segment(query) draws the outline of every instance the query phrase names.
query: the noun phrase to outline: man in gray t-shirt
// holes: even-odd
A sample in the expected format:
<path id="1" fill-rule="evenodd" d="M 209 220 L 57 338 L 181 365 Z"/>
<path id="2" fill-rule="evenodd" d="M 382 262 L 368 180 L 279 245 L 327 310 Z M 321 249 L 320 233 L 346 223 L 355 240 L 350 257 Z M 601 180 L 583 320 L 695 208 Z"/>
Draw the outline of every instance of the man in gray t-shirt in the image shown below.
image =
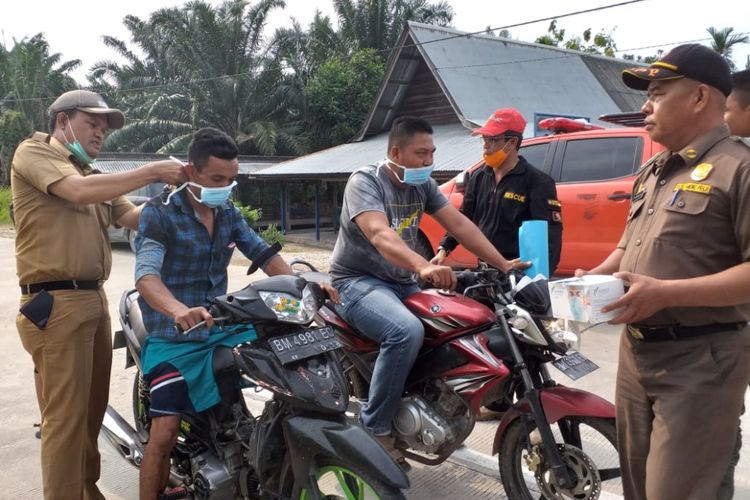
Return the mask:
<path id="1" fill-rule="evenodd" d="M 341 217 L 341 227 L 332 258 L 331 274 L 335 280 L 360 277 L 366 269 L 366 274 L 386 281 L 404 284 L 413 284 L 412 271 L 396 265 L 383 258 L 379 251 L 370 242 L 354 220 L 362 213 L 372 211 L 384 213 L 391 229 L 411 248 L 415 248 L 418 232 L 418 227 L 423 213 L 433 214 L 448 204 L 448 200 L 439 190 L 435 181 L 431 179 L 423 184 L 412 186 L 408 189 L 392 184 L 385 161 L 376 165 L 366 166 L 353 173 L 347 183 Z"/>
<path id="2" fill-rule="evenodd" d="M 440 288 L 453 289 L 456 285 L 455 276 L 450 267 L 431 264 L 415 251 L 419 222 L 424 212 L 429 213 L 466 248 L 494 267 L 506 271 L 513 267 L 525 267 L 520 262 L 505 260 L 474 224 L 449 203 L 430 176 L 433 166 L 434 145 L 431 126 L 423 120 L 410 117 L 400 117 L 394 121 L 389 135 L 388 159 L 379 164 L 365 167 L 352 174 L 345 189 L 340 230 L 333 254 L 331 268 L 334 286 L 340 293 L 341 303 L 337 310 L 345 320 L 381 346 L 374 368 L 367 405 L 362 409 L 361 420 L 381 441 L 401 464 L 405 465 L 403 458 L 394 448 L 391 435 L 392 421 L 398 408 L 405 381 L 423 341 L 424 331 L 422 324 L 403 304 L 403 299 L 418 291 L 412 273 Z"/>

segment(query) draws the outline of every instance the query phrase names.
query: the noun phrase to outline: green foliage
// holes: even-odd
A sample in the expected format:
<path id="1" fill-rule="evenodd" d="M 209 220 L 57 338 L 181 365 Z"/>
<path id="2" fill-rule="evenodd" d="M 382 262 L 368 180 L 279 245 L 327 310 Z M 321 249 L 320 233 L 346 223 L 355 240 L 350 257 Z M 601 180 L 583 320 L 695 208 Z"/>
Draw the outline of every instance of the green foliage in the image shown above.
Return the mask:
<path id="1" fill-rule="evenodd" d="M 125 22 L 137 50 L 132 50 L 124 41 L 105 36 L 105 43 L 126 60 L 123 64 L 103 60 L 95 64 L 90 76 L 92 86 L 103 91 L 121 91 L 118 104 L 129 110 L 129 123 L 122 129 L 113 132 L 105 144 L 107 149 L 167 153 L 185 150 L 192 131 L 201 127 L 211 126 L 224 131 L 236 140 L 242 154 L 283 155 L 303 154 L 309 150 L 305 135 L 286 105 L 282 68 L 269 52 L 263 37 L 263 29 L 269 13 L 284 6 L 283 0 L 261 0 L 251 3 L 245 0 L 227 0 L 215 6 L 204 0 L 195 0 L 182 6 L 157 10 L 146 20 L 127 15 Z"/>
<path id="2" fill-rule="evenodd" d="M 0 40 L 0 185 L 7 185 L 9 180 L 10 161 L 18 143 L 36 130 L 46 130 L 47 125 L 46 109 L 54 98 L 64 92 L 75 88 L 75 83 L 68 73 L 81 63 L 77 60 L 62 62 L 60 54 L 51 54 L 49 46 L 42 33 L 20 40 L 14 40 L 10 49 Z"/>
<path id="3" fill-rule="evenodd" d="M 248 206 L 246 206 L 237 201 L 234 201 L 235 206 L 239 209 L 240 213 L 250 227 L 255 227 L 260 220 L 262 216 L 262 210 L 259 208 L 253 209 Z"/>
<path id="4" fill-rule="evenodd" d="M 270 224 L 268 227 L 260 231 L 259 235 L 270 245 L 272 245 L 277 242 L 283 246 L 285 242 L 285 236 L 283 232 L 274 224 Z"/>
<path id="5" fill-rule="evenodd" d="M 735 45 L 746 43 L 750 43 L 750 37 L 745 34 L 736 34 L 733 27 L 729 27 L 718 29 L 712 26 L 706 29 L 712 38 L 711 43 L 712 49 L 724 57 L 732 70 L 736 69 L 736 65 L 733 61 L 731 56 Z"/>
<path id="6" fill-rule="evenodd" d="M 591 28 L 587 28 L 580 36 L 572 36 L 565 39 L 566 30 L 557 28 L 557 20 L 552 20 L 548 28 L 548 33 L 539 37 L 535 41 L 536 43 L 558 47 L 562 45 L 564 48 L 588 53 L 604 55 L 610 57 L 614 57 L 616 52 L 616 45 L 611 32 L 606 34 L 603 29 L 597 33 L 593 33 Z"/>
<path id="7" fill-rule="evenodd" d="M 22 113 L 28 127 L 27 134 L 35 130 L 47 130 L 47 108 L 56 97 L 66 91 L 76 88 L 76 83 L 68 73 L 80 65 L 80 60 L 62 61 L 60 53 L 50 53 L 50 48 L 44 34 L 40 33 L 32 37 L 13 41 L 12 48 L 8 49 L 4 42 L 0 41 L 0 106 L 3 111 L 13 110 Z"/>
<path id="8" fill-rule="evenodd" d="M 339 25 L 339 34 L 344 43 L 354 51 L 369 48 L 386 51 L 394 47 L 407 21 L 412 21 L 443 26 L 450 26 L 454 13 L 452 8 L 447 1 L 441 0 L 435 3 L 429 3 L 425 0 L 333 0 L 333 5 L 338 17 Z"/>
<path id="9" fill-rule="evenodd" d="M 639 56 L 641 55 L 636 56 L 632 54 L 623 54 L 622 58 L 626 60 L 633 61 L 641 62 L 646 64 L 650 64 L 660 59 L 665 51 L 659 49 L 655 55 L 647 56 Z"/>
<path id="10" fill-rule="evenodd" d="M 29 126 L 23 114 L 17 111 L 8 111 L 0 115 L 0 185 L 9 185 L 10 166 L 13 155 L 18 144 L 29 135 Z"/>
<path id="11" fill-rule="evenodd" d="M 318 145 L 322 147 L 349 141 L 360 127 L 383 77 L 385 65 L 379 53 L 373 49 L 366 49 L 356 52 L 348 61 L 337 58 L 324 63 L 314 75 L 307 89 L 311 111 L 327 133 L 319 139 Z"/>
<path id="12" fill-rule="evenodd" d="M 12 200 L 12 196 L 10 187 L 0 187 L 0 224 L 11 224 L 10 209 L 9 211 Z"/>

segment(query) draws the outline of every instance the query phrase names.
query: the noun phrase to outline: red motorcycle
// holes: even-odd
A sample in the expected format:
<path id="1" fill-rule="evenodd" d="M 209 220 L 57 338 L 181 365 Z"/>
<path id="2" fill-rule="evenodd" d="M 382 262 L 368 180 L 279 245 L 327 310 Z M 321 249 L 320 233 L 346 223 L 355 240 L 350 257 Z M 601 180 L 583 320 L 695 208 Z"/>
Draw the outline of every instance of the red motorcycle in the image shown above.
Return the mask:
<path id="1" fill-rule="evenodd" d="M 596 395 L 557 384 L 552 378 L 546 364 L 552 362 L 573 379 L 596 369 L 595 365 L 570 348 L 579 342 L 579 334 L 562 328 L 548 315 L 549 299 L 546 281 L 534 282 L 520 289 L 515 278 L 491 268 L 456 273 L 462 295 L 431 289 L 421 291 L 407 298 L 405 304 L 425 324 L 424 344 L 406 383 L 401 404 L 393 422 L 396 445 L 407 458 L 428 465 L 439 465 L 460 447 L 473 430 L 478 413 L 483 406 L 506 408 L 495 435 L 492 455 L 499 454 L 499 469 L 506 494 L 513 499 L 597 499 L 603 491 L 622 494 L 617 450 L 614 405 Z M 341 362 L 355 398 L 366 400 L 379 346 L 346 323 L 329 303 L 319 310 L 315 320 L 320 324 L 331 326 L 342 343 Z M 306 262 L 296 261 L 314 271 L 301 274 L 309 281 L 322 281 L 331 279 Z"/>

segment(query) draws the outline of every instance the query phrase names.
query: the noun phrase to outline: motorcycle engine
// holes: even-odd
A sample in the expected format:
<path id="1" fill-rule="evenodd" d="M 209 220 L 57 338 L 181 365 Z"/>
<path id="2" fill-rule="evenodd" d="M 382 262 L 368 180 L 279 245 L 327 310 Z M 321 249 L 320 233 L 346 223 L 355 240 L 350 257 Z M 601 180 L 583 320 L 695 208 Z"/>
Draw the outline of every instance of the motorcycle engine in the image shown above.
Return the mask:
<path id="1" fill-rule="evenodd" d="M 211 453 L 197 455 L 191 458 L 191 469 L 193 472 L 193 487 L 195 498 L 201 499 L 216 498 L 232 498 L 234 493 L 234 483 L 233 478 L 226 466 L 218 457 Z"/>
<path id="2" fill-rule="evenodd" d="M 447 385 L 441 383 L 441 387 L 431 387 L 422 395 L 403 398 L 393 423 L 397 440 L 403 441 L 413 450 L 430 454 L 441 454 L 441 450 L 452 444 L 456 438 L 464 438 L 462 430 L 472 425 L 470 413 L 467 409 L 466 403 Z"/>
<path id="3" fill-rule="evenodd" d="M 243 443 L 248 441 L 252 428 L 252 421 L 245 418 L 239 406 L 235 404 L 223 417 L 222 422 L 212 424 L 213 443 L 216 453 L 203 449 L 197 453 L 190 454 L 190 468 L 193 482 L 192 487 L 195 498 L 201 499 L 216 498 L 236 498 L 237 479 L 246 465 L 243 458 Z"/>

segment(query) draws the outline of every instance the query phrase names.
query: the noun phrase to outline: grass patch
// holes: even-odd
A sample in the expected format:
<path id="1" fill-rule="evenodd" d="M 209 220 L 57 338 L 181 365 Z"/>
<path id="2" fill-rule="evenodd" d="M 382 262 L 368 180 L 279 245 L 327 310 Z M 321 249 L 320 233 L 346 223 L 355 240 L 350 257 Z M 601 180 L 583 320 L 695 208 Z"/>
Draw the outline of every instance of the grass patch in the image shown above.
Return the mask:
<path id="1" fill-rule="evenodd" d="M 10 187 L 0 187 L 0 224 L 6 225 L 10 225 L 12 222 L 10 215 L 10 207 L 12 200 L 12 195 Z"/>

